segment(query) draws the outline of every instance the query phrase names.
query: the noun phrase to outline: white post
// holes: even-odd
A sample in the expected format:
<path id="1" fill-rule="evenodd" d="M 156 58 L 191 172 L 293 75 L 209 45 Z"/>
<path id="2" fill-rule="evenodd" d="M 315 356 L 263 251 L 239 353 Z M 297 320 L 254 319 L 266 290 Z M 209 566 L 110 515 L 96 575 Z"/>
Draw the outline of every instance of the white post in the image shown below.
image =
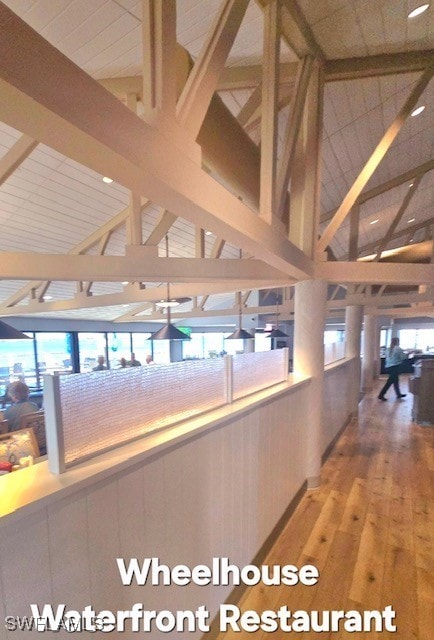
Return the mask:
<path id="1" fill-rule="evenodd" d="M 374 373 L 375 347 L 376 320 L 375 316 L 364 315 L 363 347 L 362 378 L 362 390 L 365 392 L 371 391 L 373 387 Z"/>
<path id="2" fill-rule="evenodd" d="M 361 382 L 361 340 L 363 317 L 363 307 L 359 305 L 354 306 L 347 306 L 345 316 L 346 338 L 346 357 L 354 359 L 352 383 L 351 404 L 351 411 L 352 415 L 357 415 L 358 411 L 359 398 Z"/>
<path id="3" fill-rule="evenodd" d="M 225 371 L 224 369 L 225 381 L 225 389 L 226 403 L 231 404 L 233 400 L 233 358 L 229 355 L 225 355 L 224 357 Z"/>
<path id="4" fill-rule="evenodd" d="M 53 473 L 58 474 L 62 473 L 66 470 L 65 459 L 64 440 L 60 393 L 60 379 L 58 375 L 44 375 L 44 405 L 46 436 L 49 470 Z"/>
<path id="5" fill-rule="evenodd" d="M 323 427 L 322 422 L 323 404 L 324 368 L 324 331 L 326 311 L 327 283 L 322 280 L 310 280 L 295 284 L 294 343 L 294 373 L 312 377 L 309 387 L 308 410 L 306 414 L 306 473 L 308 488 L 317 488 L 320 484 Z"/>

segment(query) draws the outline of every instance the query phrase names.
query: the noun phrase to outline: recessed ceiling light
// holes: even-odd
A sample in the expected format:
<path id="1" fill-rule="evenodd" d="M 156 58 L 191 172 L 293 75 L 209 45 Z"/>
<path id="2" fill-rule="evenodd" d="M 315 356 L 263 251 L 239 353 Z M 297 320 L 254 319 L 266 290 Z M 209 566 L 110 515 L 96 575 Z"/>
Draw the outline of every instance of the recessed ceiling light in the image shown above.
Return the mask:
<path id="1" fill-rule="evenodd" d="M 425 107 L 425 105 L 420 105 L 422 106 L 418 107 L 411 112 L 411 116 L 414 117 L 418 116 L 420 114 L 424 111 Z"/>
<path id="2" fill-rule="evenodd" d="M 408 14 L 408 18 L 412 18 L 416 17 L 424 12 L 428 9 L 429 5 L 429 3 L 427 3 L 422 5 L 421 5 L 413 10 Z"/>
<path id="3" fill-rule="evenodd" d="M 410 188 L 414 186 L 414 183 L 413 182 L 408 185 L 409 187 Z"/>
<path id="4" fill-rule="evenodd" d="M 113 181 L 114 180 L 109 177 L 105 176 L 101 179 L 106 183 L 109 184 L 113 182 Z"/>
<path id="5" fill-rule="evenodd" d="M 50 295 L 47 295 L 43 296 L 43 299 L 46 300 L 52 300 L 53 298 L 54 297 Z"/>
<path id="6" fill-rule="evenodd" d="M 211 231 L 205 231 L 205 235 L 209 236 L 213 234 L 212 233 Z"/>
<path id="7" fill-rule="evenodd" d="M 415 221 L 415 218 L 410 218 L 412 219 L 407 220 L 407 223 L 411 223 Z"/>
<path id="8" fill-rule="evenodd" d="M 409 243 L 413 243 L 414 241 L 414 239 L 410 239 Z"/>
<path id="9" fill-rule="evenodd" d="M 375 224 L 379 222 L 379 219 L 376 219 L 370 222 L 371 225 Z"/>
<path id="10" fill-rule="evenodd" d="M 125 286 L 129 284 L 129 282 L 127 281 L 123 281 L 125 282 L 120 283 Z"/>

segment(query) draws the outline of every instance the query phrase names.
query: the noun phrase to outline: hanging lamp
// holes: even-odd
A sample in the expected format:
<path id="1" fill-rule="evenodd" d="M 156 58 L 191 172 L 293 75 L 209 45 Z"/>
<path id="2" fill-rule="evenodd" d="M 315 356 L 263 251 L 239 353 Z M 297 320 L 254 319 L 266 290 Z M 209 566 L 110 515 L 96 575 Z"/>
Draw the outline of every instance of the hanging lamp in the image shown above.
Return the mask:
<path id="1" fill-rule="evenodd" d="M 238 319 L 238 328 L 230 335 L 225 337 L 226 340 L 231 339 L 235 340 L 240 339 L 244 340 L 247 339 L 252 339 L 255 337 L 247 331 L 242 329 L 242 325 L 241 318 L 242 320 L 241 299 L 241 292 L 237 293 L 238 299 L 238 304 L 239 308 Z"/>
<path id="2" fill-rule="evenodd" d="M 288 338 L 289 336 L 278 328 L 278 306 L 280 301 L 280 297 L 276 295 L 276 305 L 275 326 L 276 324 L 275 329 L 273 329 L 267 337 L 272 339 L 275 338 Z"/>
<path id="3" fill-rule="evenodd" d="M 159 330 L 150 336 L 147 340 L 190 340 L 191 338 L 185 333 L 181 331 L 171 323 L 171 308 L 178 305 L 179 302 L 170 298 L 170 286 L 168 281 L 166 284 L 166 299 L 155 304 L 161 308 L 166 309 L 167 317 L 167 323 Z M 169 257 L 168 235 L 166 234 L 165 241 L 166 239 L 166 257 Z"/>

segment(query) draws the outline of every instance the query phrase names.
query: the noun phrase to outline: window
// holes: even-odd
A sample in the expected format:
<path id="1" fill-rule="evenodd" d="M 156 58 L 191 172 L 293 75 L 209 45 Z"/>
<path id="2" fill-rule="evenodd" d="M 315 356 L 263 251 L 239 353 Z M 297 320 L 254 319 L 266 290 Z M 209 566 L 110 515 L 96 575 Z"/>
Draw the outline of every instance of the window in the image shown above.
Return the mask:
<path id="1" fill-rule="evenodd" d="M 130 333 L 107 333 L 108 347 L 109 368 L 113 369 L 120 368 L 120 359 L 124 358 L 128 361 L 130 360 L 131 348 L 131 338 Z"/>
<path id="2" fill-rule="evenodd" d="M 170 340 L 156 340 L 152 341 L 153 349 L 153 357 L 156 364 L 167 364 L 171 362 L 170 353 Z"/>
<path id="3" fill-rule="evenodd" d="M 93 368 L 97 366 L 98 357 L 103 356 L 106 360 L 107 354 L 107 350 L 106 333 L 91 333 L 79 332 L 78 336 L 80 359 L 80 372 L 88 372 L 93 370 Z"/>
<path id="4" fill-rule="evenodd" d="M 136 359 L 141 362 L 142 366 L 146 362 L 146 358 L 148 355 L 153 356 L 152 351 L 153 342 L 147 339 L 150 337 L 151 333 L 132 333 L 132 350 L 135 354 Z"/>
<path id="5" fill-rule="evenodd" d="M 17 380 L 22 380 L 30 387 L 37 387 L 37 379 L 35 363 L 34 340 L 16 339 L 18 340 L 0 340 L 0 395 L 4 395 L 6 388 L 10 382 Z M 25 332 L 26 335 L 33 339 L 34 334 L 30 332 Z"/>
<path id="6" fill-rule="evenodd" d="M 40 383 L 42 387 L 44 374 L 63 373 L 68 373 L 72 372 L 71 346 L 71 337 L 69 333 L 61 332 L 42 332 L 36 334 L 37 368 Z"/>

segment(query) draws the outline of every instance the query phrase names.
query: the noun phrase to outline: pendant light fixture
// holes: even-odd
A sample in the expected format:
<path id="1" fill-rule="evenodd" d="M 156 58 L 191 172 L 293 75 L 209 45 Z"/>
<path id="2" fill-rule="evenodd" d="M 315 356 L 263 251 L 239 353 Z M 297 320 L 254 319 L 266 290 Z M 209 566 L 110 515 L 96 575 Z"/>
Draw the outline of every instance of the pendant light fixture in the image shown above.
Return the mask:
<path id="1" fill-rule="evenodd" d="M 191 338 L 185 333 L 181 331 L 171 323 L 171 308 L 179 304 L 178 300 L 172 300 L 170 296 L 170 286 L 168 281 L 166 284 L 166 299 L 156 303 L 157 306 L 166 310 L 167 316 L 167 322 L 163 327 L 148 338 L 150 340 L 190 340 Z M 165 240 L 166 242 L 166 257 L 169 257 L 168 235 L 166 234 Z"/>
<path id="2" fill-rule="evenodd" d="M 247 331 L 242 328 L 242 324 L 241 319 L 242 321 L 241 298 L 241 292 L 237 292 L 238 302 L 238 307 L 239 311 L 238 316 L 238 328 L 231 334 L 225 338 L 226 340 L 231 339 L 252 339 L 255 337 Z"/>
<path id="3" fill-rule="evenodd" d="M 288 338 L 289 336 L 278 328 L 278 306 L 280 302 L 281 301 L 279 296 L 276 296 L 276 306 L 275 325 L 275 329 L 273 329 L 267 337 L 272 339 L 275 338 Z"/>

